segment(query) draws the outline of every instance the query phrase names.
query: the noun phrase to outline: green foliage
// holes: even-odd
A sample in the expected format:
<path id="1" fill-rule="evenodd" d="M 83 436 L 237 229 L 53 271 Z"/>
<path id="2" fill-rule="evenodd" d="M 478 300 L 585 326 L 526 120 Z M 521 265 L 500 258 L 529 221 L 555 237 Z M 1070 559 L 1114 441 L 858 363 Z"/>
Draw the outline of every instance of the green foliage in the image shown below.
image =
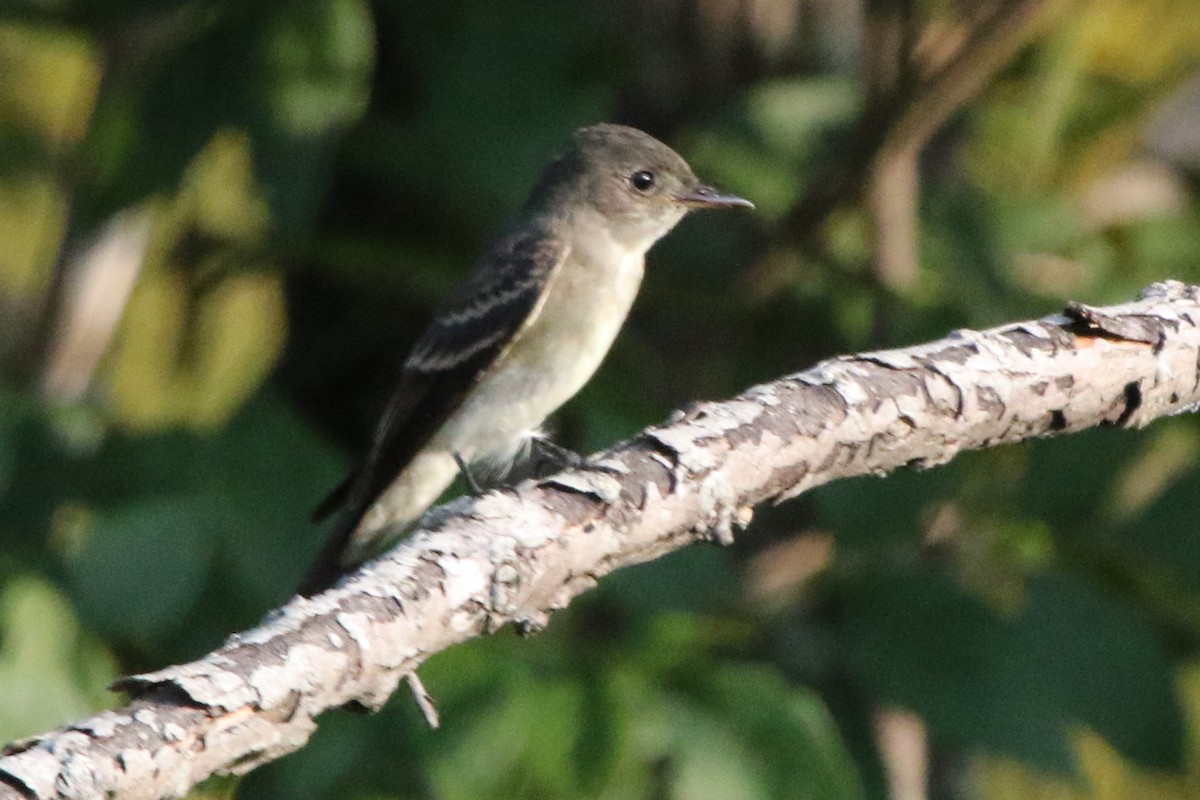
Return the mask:
<path id="1" fill-rule="evenodd" d="M 1144 764 L 1176 769 L 1181 764 L 1183 723 L 1173 686 L 1170 662 L 1149 626 L 1090 586 L 1053 577 L 1030 580 L 1020 610 L 1007 618 L 938 573 L 897 570 L 882 577 L 877 571 L 850 591 L 848 643 L 851 665 L 876 697 L 919 713 L 939 736 L 958 746 L 1007 754 L 1052 770 L 1068 772 L 1075 768 L 1067 734 L 1072 725 L 1087 724 L 1130 758 Z"/>
<path id="2" fill-rule="evenodd" d="M 12 450 L 23 469 L 15 472 L 0 513 L 5 540 L 32 548 L 45 541 L 43 553 L 5 562 L 8 574 L 20 574 L 36 563 L 61 582 L 86 624 L 107 637 L 133 664 L 150 664 L 188 657 L 219 643 L 225 634 L 254 622 L 263 610 L 284 599 L 306 559 L 305 549 L 295 547 L 294 532 L 306 529 L 307 503 L 335 480 L 340 467 L 324 446 L 282 405 L 263 397 L 245 408 L 217 433 L 112 434 L 99 444 L 66 440 L 62 431 L 29 422 Z M 212 585 L 215 571 L 220 573 L 219 586 Z M 220 602 L 212 603 L 213 591 L 219 592 Z"/>
<path id="3" fill-rule="evenodd" d="M 118 675 L 112 658 L 95 636 L 84 632 L 69 601 L 45 581 L 32 578 L 21 578 L 7 582 L 0 600 L 0 676 L 6 700 L 0 719 L 0 737 L 8 741 L 60 724 L 63 720 L 83 716 L 104 701 L 104 687 Z"/>
<path id="4" fill-rule="evenodd" d="M 768 14 L 744 25 L 714 16 L 720 4 L 686 3 L 677 20 L 660 4 L 404 1 L 62 2 L 11 3 L 0 12 L 0 535 L 0 734 L 20 738 L 116 701 L 101 690 L 116 675 L 195 658 L 285 599 L 322 537 L 306 515 L 364 444 L 406 349 L 483 240 L 518 206 L 540 167 L 574 127 L 606 118 L 641 125 L 676 145 L 707 180 L 755 200 L 756 214 L 696 216 L 654 250 L 642 298 L 600 374 L 558 417 L 559 439 L 584 451 L 605 447 L 693 399 L 721 397 L 840 352 L 899 345 L 1058 310 L 1066 300 L 1123 301 L 1154 279 L 1200 280 L 1200 219 L 1193 160 L 1175 154 L 1198 120 L 1167 126 L 1159 115 L 1200 59 L 1200 15 L 1191 0 L 1115 0 L 1075 5 L 949 121 L 922 153 L 916 282 L 899 288 L 875 273 L 872 223 L 853 179 L 884 116 L 847 58 L 860 32 L 836 21 L 796 28 Z M 962 456 L 943 468 L 837 483 L 769 512 L 730 551 L 700 546 L 609 577 L 532 640 L 506 632 L 435 655 L 423 671 L 445 726 L 432 733 L 404 695 L 373 717 L 331 712 L 307 749 L 237 781 L 208 783 L 196 796 L 415 798 L 883 798 L 887 772 L 874 720 L 880 709 L 905 708 L 924 722 L 938 763 L 969 764 L 937 791 L 971 781 L 973 796 L 1000 799 L 1010 785 L 1037 796 L 1036 772 L 1064 776 L 1079 797 L 1115 773 L 1185 769 L 1185 778 L 1131 777 L 1123 797 L 1185 797 L 1200 768 L 1193 744 L 1200 713 L 1195 667 L 1200 635 L 1200 554 L 1195 521 L 1200 485 L 1200 426 L 1188 415 L 1139 432 L 1107 430 Z M 101 361 L 76 368 L 90 390 L 81 398 L 44 381 L 62 311 L 84 279 L 63 267 L 104 226 L 133 208 L 151 225 L 148 249 L 128 299 L 107 284 L 89 299 L 119 304 L 120 325 L 88 332 L 104 346 Z M 925 25 L 919 63 L 937 63 L 968 37 L 955 3 L 911 4 Z M 811 190 L 832 204 L 804 220 L 795 216 Z M 788 548 L 808 537 L 832 541 L 832 555 Z"/>

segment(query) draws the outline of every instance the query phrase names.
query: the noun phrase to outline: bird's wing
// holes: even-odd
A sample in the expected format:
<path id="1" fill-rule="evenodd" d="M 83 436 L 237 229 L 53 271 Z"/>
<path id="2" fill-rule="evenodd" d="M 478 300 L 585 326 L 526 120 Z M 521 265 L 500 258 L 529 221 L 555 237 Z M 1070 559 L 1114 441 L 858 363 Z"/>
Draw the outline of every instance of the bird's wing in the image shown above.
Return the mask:
<path id="1" fill-rule="evenodd" d="M 313 517 L 320 518 L 344 506 L 351 520 L 345 523 L 352 531 L 363 514 L 460 405 L 472 387 L 501 359 L 511 344 L 539 313 L 550 281 L 565 260 L 570 246 L 542 229 L 503 238 L 478 261 L 469 276 L 452 293 L 414 347 L 405 364 L 397 388 L 378 427 L 370 451 L 362 465 L 319 506 Z"/>

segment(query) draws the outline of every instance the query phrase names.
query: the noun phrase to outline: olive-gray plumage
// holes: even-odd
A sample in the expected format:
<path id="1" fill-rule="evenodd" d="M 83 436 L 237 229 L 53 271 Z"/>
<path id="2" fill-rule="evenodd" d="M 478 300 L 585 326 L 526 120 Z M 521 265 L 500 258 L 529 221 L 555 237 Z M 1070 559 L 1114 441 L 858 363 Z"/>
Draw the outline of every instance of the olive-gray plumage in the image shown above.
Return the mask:
<path id="1" fill-rule="evenodd" d="M 645 252 L 692 208 L 752 205 L 701 183 L 685 160 L 665 144 L 634 128 L 604 124 L 576 130 L 570 148 L 546 168 L 517 219 L 483 254 L 443 304 L 405 362 L 398 385 L 381 420 L 366 459 L 318 509 L 316 517 L 341 509 L 337 528 L 299 588 L 307 596 L 328 586 L 347 568 L 373 554 L 387 540 L 403 532 L 453 481 L 461 461 L 506 464 L 536 433 L 544 419 L 578 391 L 595 372 L 624 321 L 642 280 Z"/>

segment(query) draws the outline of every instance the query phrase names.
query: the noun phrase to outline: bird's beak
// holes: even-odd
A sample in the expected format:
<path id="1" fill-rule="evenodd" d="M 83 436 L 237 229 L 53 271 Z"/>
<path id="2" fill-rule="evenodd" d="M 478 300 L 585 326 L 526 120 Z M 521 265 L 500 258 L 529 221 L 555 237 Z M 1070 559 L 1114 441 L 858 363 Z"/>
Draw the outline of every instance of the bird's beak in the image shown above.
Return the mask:
<path id="1" fill-rule="evenodd" d="M 746 199 L 733 195 L 723 193 L 711 186 L 701 185 L 675 196 L 678 201 L 691 208 L 714 208 L 735 207 L 754 208 L 754 204 Z"/>

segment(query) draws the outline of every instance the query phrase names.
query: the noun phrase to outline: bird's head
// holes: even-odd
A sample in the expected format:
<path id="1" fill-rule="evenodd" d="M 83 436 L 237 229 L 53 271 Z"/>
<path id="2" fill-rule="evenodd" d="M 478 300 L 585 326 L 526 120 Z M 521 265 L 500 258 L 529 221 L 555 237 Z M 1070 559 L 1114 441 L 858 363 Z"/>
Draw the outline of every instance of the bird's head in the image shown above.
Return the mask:
<path id="1" fill-rule="evenodd" d="M 644 249 L 668 232 L 690 210 L 699 208 L 754 207 L 748 200 L 719 191 L 699 180 L 686 161 L 672 149 L 648 134 L 633 128 L 610 124 L 600 124 L 579 129 L 574 134 L 571 148 L 548 167 L 531 195 L 529 205 L 544 211 L 550 206 L 564 207 L 587 213 L 598 213 L 613 236 L 626 244 Z"/>

